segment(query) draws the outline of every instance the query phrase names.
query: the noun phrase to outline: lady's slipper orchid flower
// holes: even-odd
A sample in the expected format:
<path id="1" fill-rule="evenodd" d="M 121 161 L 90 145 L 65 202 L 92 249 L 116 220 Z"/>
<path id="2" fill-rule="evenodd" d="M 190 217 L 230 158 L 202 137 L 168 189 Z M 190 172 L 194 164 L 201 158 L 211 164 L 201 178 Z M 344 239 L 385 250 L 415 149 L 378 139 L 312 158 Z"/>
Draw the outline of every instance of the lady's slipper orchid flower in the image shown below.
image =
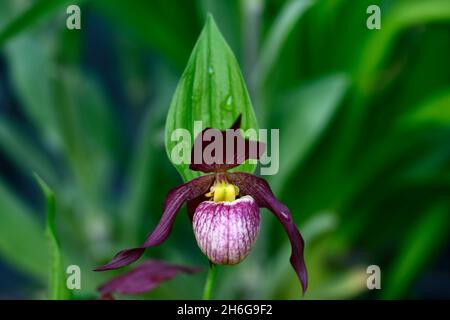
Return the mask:
<path id="1" fill-rule="evenodd" d="M 241 172 L 226 172 L 249 159 L 259 159 L 265 148 L 265 144 L 245 139 L 240 135 L 240 116 L 230 129 L 224 131 L 208 128 L 202 131 L 196 139 L 192 150 L 190 170 L 199 171 L 208 174 L 194 179 L 171 190 L 168 194 L 164 203 L 163 214 L 159 223 L 143 244 L 139 247 L 121 251 L 107 264 L 96 269 L 100 271 L 115 269 L 131 264 L 141 256 L 146 248 L 158 245 L 165 241 L 170 234 L 175 217 L 182 205 L 186 202 L 189 215 L 193 224 L 194 233 L 200 248 L 213 264 L 236 264 L 243 260 L 249 253 L 258 235 L 260 224 L 259 208 L 267 208 L 278 218 L 288 235 L 292 249 L 290 261 L 301 283 L 304 293 L 307 288 L 307 273 L 303 256 L 304 242 L 287 207 L 277 200 L 266 181 L 252 174 Z M 204 139 L 206 136 L 223 138 L 223 149 L 212 152 L 208 159 L 204 154 L 204 150 L 211 149 L 212 139 Z M 232 149 L 232 157 L 228 156 Z"/>
<path id="2" fill-rule="evenodd" d="M 102 299 L 109 300 L 114 299 L 113 294 L 138 294 L 151 291 L 161 283 L 169 280 L 181 273 L 193 274 L 202 271 L 202 268 L 171 264 L 163 261 L 155 260 L 147 260 L 136 267 L 130 270 L 125 273 L 111 279 L 100 287 L 98 290 L 100 292 Z"/>

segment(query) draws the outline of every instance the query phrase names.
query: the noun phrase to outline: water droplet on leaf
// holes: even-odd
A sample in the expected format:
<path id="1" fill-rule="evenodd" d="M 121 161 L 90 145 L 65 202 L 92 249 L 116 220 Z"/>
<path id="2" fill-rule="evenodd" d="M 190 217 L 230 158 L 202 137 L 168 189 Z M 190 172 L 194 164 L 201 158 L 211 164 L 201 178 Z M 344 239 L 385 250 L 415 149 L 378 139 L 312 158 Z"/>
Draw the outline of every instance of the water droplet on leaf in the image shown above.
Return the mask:
<path id="1" fill-rule="evenodd" d="M 232 109 L 233 99 L 231 95 L 228 95 L 225 100 L 223 104 L 223 106 L 226 110 L 231 111 Z"/>

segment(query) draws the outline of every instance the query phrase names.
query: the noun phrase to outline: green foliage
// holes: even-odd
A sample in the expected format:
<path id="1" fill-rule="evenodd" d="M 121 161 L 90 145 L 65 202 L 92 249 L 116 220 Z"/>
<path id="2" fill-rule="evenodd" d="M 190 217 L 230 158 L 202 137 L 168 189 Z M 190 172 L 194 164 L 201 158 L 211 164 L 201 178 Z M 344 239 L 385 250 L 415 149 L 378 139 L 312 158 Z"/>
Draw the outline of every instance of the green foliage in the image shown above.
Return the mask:
<path id="1" fill-rule="evenodd" d="M 423 126 L 428 127 L 445 127 L 449 125 L 450 121 L 450 91 L 446 90 L 445 92 L 440 92 L 430 98 L 424 103 L 419 106 L 406 115 L 402 122 L 403 125 L 407 127 L 419 127 Z"/>
<path id="2" fill-rule="evenodd" d="M 281 10 L 273 24 L 261 50 L 260 56 L 255 74 L 255 80 L 258 84 L 257 87 L 264 85 L 272 71 L 275 67 L 287 38 L 303 13 L 309 8 L 314 1 L 312 0 L 292 0 L 287 2 Z"/>
<path id="3" fill-rule="evenodd" d="M 273 177 L 273 183 L 272 187 L 276 190 L 285 185 L 288 177 L 290 177 L 297 167 L 299 167 L 321 136 L 334 116 L 348 86 L 348 82 L 344 75 L 335 75 L 319 80 L 294 90 L 284 95 L 279 104 L 280 122 L 281 139 L 280 140 L 280 165 L 283 170 Z M 300 141 L 291 138 L 298 135 L 302 137 Z M 328 92 L 324 96 L 322 92 Z"/>
<path id="4" fill-rule="evenodd" d="M 71 4 L 81 4 L 84 0 L 73 1 L 65 0 L 39 0 L 34 3 L 6 25 L 0 32 L 0 46 L 2 46 L 5 42 L 29 28 L 32 27 L 40 21 L 53 13 L 58 9 L 64 8 Z M 10 4 L 6 4 L 7 7 Z"/>
<path id="5" fill-rule="evenodd" d="M 49 288 L 49 298 L 55 300 L 66 299 L 70 297 L 70 293 L 67 288 L 65 278 L 65 273 L 59 240 L 58 239 L 56 229 L 56 210 L 55 197 L 52 191 L 46 183 L 35 173 L 35 178 L 41 188 L 46 200 L 46 223 L 45 234 L 47 238 L 50 258 Z"/>
<path id="6" fill-rule="evenodd" d="M 399 254 L 394 261 L 391 268 L 388 279 L 386 279 L 386 287 L 381 296 L 386 299 L 398 299 L 405 295 L 416 277 L 435 257 L 437 252 L 445 247 L 448 242 L 448 229 L 450 226 L 450 215 L 447 207 L 439 203 L 428 210 L 413 226 L 402 242 Z"/>
<path id="7" fill-rule="evenodd" d="M 448 222 L 450 183 L 450 61 L 450 3 L 446 0 L 335 0 L 251 0 L 215 0 L 179 1 L 172 0 L 0 1 L 0 262 L 34 281 L 26 285 L 31 298 L 47 283 L 49 268 L 52 298 L 69 298 L 61 288 L 62 259 L 82 267 L 82 289 L 76 297 L 94 297 L 97 286 L 110 276 L 89 271 L 109 259 L 117 250 L 138 245 L 158 221 L 166 192 L 180 183 L 179 173 L 185 181 L 199 175 L 178 164 L 175 171 L 167 157 L 176 143 L 169 138 L 175 128 L 184 128 L 193 133 L 193 120 L 203 120 L 203 125 L 226 129 L 242 112 L 244 129 L 261 127 L 280 129 L 280 173 L 268 178 L 276 194 L 287 204 L 306 240 L 306 258 L 310 273 L 310 289 L 305 298 L 397 298 L 422 297 L 420 277 L 432 268 L 448 242 Z M 289 244 L 279 225 L 262 211 L 263 221 L 259 242 L 246 261 L 233 268 L 223 267 L 217 277 L 216 298 L 298 298 L 298 284 L 289 265 Z M 195 244 L 188 219 L 181 214 L 167 243 L 148 251 L 149 256 L 185 263 L 200 264 L 205 261 Z M 179 277 L 144 297 L 155 298 L 199 298 L 205 277 Z M 382 293 L 367 292 L 364 284 L 365 266 L 378 263 L 382 268 Z M 82 7 L 82 30 L 65 29 L 66 6 L 77 3 Z M 373 4 L 381 6 L 381 30 L 366 29 L 366 8 Z M 33 171 L 53 188 L 43 186 L 48 207 L 46 220 L 42 214 L 40 195 L 30 175 Z M 58 239 L 54 230 L 54 197 L 58 199 Z M 238 170 L 253 171 L 255 167 L 244 163 Z"/>
<path id="8" fill-rule="evenodd" d="M 43 228 L 33 212 L 28 208 L 8 189 L 6 185 L 2 182 L 0 185 L 0 202 L 1 206 L 0 215 L 0 251 L 2 256 L 7 258 L 9 263 L 15 266 L 21 271 L 26 273 L 44 283 L 47 277 L 48 263 L 46 241 L 43 232 Z"/>

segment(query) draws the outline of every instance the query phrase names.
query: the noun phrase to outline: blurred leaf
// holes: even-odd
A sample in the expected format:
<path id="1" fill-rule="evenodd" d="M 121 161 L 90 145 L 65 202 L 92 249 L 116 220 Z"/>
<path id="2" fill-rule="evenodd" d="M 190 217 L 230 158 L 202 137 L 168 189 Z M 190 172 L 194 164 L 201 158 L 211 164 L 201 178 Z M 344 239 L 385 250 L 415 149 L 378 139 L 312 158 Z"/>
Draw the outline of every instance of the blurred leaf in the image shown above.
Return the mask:
<path id="1" fill-rule="evenodd" d="M 59 68 L 57 77 L 54 81 L 54 91 L 57 97 L 57 103 L 59 107 L 56 113 L 59 123 L 59 129 L 64 140 L 68 155 L 73 157 L 72 161 L 79 164 L 84 161 L 86 153 L 90 155 L 90 164 L 83 169 L 91 171 L 87 174 L 91 176 L 91 185 L 100 184 L 104 181 L 105 176 L 111 168 L 111 163 L 121 146 L 119 121 L 111 106 L 103 95 L 100 87 L 93 79 L 77 70 L 69 68 Z"/>
<path id="2" fill-rule="evenodd" d="M 235 52 L 237 56 L 242 58 L 242 61 L 244 76 L 249 82 L 249 90 L 252 97 L 256 92 L 255 87 L 256 83 L 253 79 L 254 74 L 260 49 L 260 40 L 262 33 L 262 28 L 264 27 L 263 20 L 264 6 L 265 4 L 263 0 L 239 0 L 240 10 L 238 14 L 241 24 L 240 30 L 241 32 L 241 39 L 240 43 L 242 48 L 241 52 Z M 228 33 L 224 35 L 229 39 Z"/>
<path id="3" fill-rule="evenodd" d="M 34 2 L 30 7 L 16 17 L 13 18 L 11 22 L 4 27 L 0 32 L 0 47 L 2 47 L 6 41 L 19 34 L 28 28 L 33 26 L 47 16 L 51 14 L 61 7 L 65 7 L 71 4 L 80 4 L 85 0 L 40 0 Z M 65 9 L 64 12 L 65 15 Z"/>
<path id="4" fill-rule="evenodd" d="M 106 195 L 105 189 L 110 187 L 106 176 L 111 173 L 114 148 L 119 145 L 116 130 L 118 126 L 113 123 L 115 119 L 108 105 L 102 98 L 101 91 L 92 81 L 60 63 L 58 59 L 59 47 L 58 29 L 41 29 L 33 30 L 10 41 L 5 51 L 14 92 L 17 96 L 23 112 L 43 141 L 43 146 L 48 148 L 50 153 L 59 161 L 64 172 L 64 188 L 57 192 L 66 195 L 62 201 L 70 206 L 68 210 L 71 214 L 77 212 L 76 226 L 83 226 L 83 230 L 75 227 L 71 230 L 79 236 L 84 233 L 83 239 L 96 236 L 96 246 L 104 245 L 100 238 L 108 232 L 108 221 L 111 217 L 104 214 L 105 209 L 103 199 Z M 96 224 L 100 226 L 95 234 L 89 231 Z M 49 182 L 54 181 L 49 176 L 37 170 Z M 82 197 L 84 201 L 76 201 L 77 197 Z M 105 232 L 100 232 L 100 227 Z"/>
<path id="5" fill-rule="evenodd" d="M 82 214 L 86 216 L 91 214 L 96 215 L 102 220 L 105 216 L 101 217 L 102 211 L 94 207 L 99 206 L 109 187 L 107 177 L 111 172 L 116 149 L 120 144 L 115 115 L 106 102 L 94 82 L 77 71 L 70 68 L 59 67 L 50 81 L 51 89 L 54 94 L 54 104 L 58 106 L 54 112 L 57 122 L 57 130 L 63 143 L 61 152 L 67 163 L 69 171 L 73 176 L 79 195 L 85 200 L 79 205 L 86 206 Z"/>
<path id="6" fill-rule="evenodd" d="M 130 175 L 127 182 L 128 187 L 121 206 L 122 221 L 121 226 L 121 234 L 127 244 L 136 242 L 139 235 L 139 229 L 146 206 L 152 199 L 148 199 L 157 191 L 155 189 L 156 183 L 155 179 L 150 178 L 157 175 L 158 165 L 160 162 L 162 146 L 158 144 L 157 136 L 161 133 L 157 131 L 163 127 L 159 125 L 162 118 L 154 114 L 153 110 L 149 110 L 143 121 L 139 136 L 131 162 L 130 169 Z"/>
<path id="7" fill-rule="evenodd" d="M 403 172 L 399 177 L 400 184 L 415 185 L 427 185 L 431 187 L 442 186 L 450 186 L 450 172 L 449 168 L 450 162 L 450 144 L 447 142 L 450 141 L 450 131 L 448 131 L 446 135 L 440 133 L 438 134 L 443 136 L 441 143 L 435 140 L 434 142 L 431 148 L 422 154 L 417 155 L 415 159 L 412 159 L 411 164 L 407 163 Z"/>
<path id="8" fill-rule="evenodd" d="M 450 126 L 450 92 L 448 89 L 429 98 L 426 102 L 421 104 L 414 109 L 408 112 L 402 120 L 402 124 L 410 128 L 425 126 Z"/>
<path id="9" fill-rule="evenodd" d="M 170 0 L 155 0 L 151 1 L 131 0 L 126 1 L 118 0 L 98 0 L 92 3 L 98 8 L 100 12 L 113 18 L 114 22 L 132 32 L 132 34 L 161 53 L 163 57 L 181 68 L 189 54 L 189 49 L 195 41 L 195 35 L 199 27 L 196 20 L 191 18 L 195 16 L 196 7 L 191 2 Z"/>
<path id="10" fill-rule="evenodd" d="M 374 32 L 362 49 L 360 57 L 356 64 L 355 74 L 356 76 L 355 81 L 359 88 L 363 92 L 373 89 L 373 85 L 377 83 L 376 70 L 380 67 L 391 50 L 396 39 L 402 31 L 413 26 L 431 22 L 444 21 L 450 21 L 450 6 L 448 0 L 429 0 L 427 1 L 417 0 L 411 1 L 397 1 L 384 19 L 381 30 Z"/>
<path id="11" fill-rule="evenodd" d="M 178 79 L 167 66 L 161 65 L 155 73 L 155 78 L 158 79 L 154 84 L 154 89 L 156 96 L 148 107 L 146 112 L 139 126 L 136 139 L 131 152 L 131 160 L 128 166 L 125 191 L 120 203 L 121 223 L 120 234 L 125 243 L 133 243 L 140 241 L 142 222 L 147 220 L 143 217 L 155 217 L 152 215 L 143 215 L 150 211 L 153 203 L 159 206 L 158 196 L 164 193 L 159 192 L 161 185 L 158 180 L 150 177 L 160 176 L 158 171 L 163 163 L 170 168 L 164 150 L 164 124 L 171 98 Z"/>
<path id="12" fill-rule="evenodd" d="M 0 145 L 3 149 L 4 152 L 10 156 L 13 161 L 25 171 L 33 171 L 37 172 L 42 176 L 53 183 L 57 183 L 58 179 L 55 170 L 52 166 L 50 159 L 40 150 L 30 140 L 23 132 L 22 128 L 20 128 L 11 120 L 7 120 L 4 116 L 0 120 Z"/>
<path id="13" fill-rule="evenodd" d="M 286 282 L 286 279 L 291 279 L 292 273 L 293 273 L 291 265 L 288 263 L 292 248 L 289 242 L 286 240 L 278 251 L 276 255 L 272 256 L 265 267 L 265 272 L 270 272 L 271 276 L 263 284 L 263 291 L 267 298 L 272 298 L 275 296 L 276 292 L 280 290 L 280 286 Z M 318 212 L 317 214 L 306 221 L 300 228 L 305 244 L 306 248 L 310 248 L 315 242 L 323 236 L 332 232 L 336 229 L 339 223 L 336 213 L 332 212 Z"/>
<path id="14" fill-rule="evenodd" d="M 291 0 L 285 4 L 272 26 L 268 35 L 262 47 L 260 57 L 257 64 L 255 74 L 255 80 L 257 83 L 257 87 L 264 84 L 272 70 L 279 61 L 278 59 L 281 50 L 287 38 L 295 25 L 303 14 L 311 5 L 315 1 L 311 0 Z"/>
<path id="15" fill-rule="evenodd" d="M 280 172 L 276 175 L 271 177 L 272 181 L 272 186 L 276 191 L 283 187 L 286 181 L 300 165 L 326 129 L 328 124 L 332 119 L 348 87 L 348 83 L 347 78 L 343 75 L 333 75 L 300 87 L 291 93 L 285 96 L 280 103 L 280 108 L 282 116 L 280 123 L 280 133 L 281 137 L 280 146 Z"/>
<path id="16" fill-rule="evenodd" d="M 421 270 L 432 262 L 435 255 L 439 249 L 448 243 L 448 229 L 450 225 L 450 218 L 448 206 L 444 204 L 436 204 L 428 211 L 424 212 L 418 221 L 414 223 L 398 250 L 398 253 L 393 263 L 390 271 L 384 283 L 381 294 L 382 298 L 389 299 L 394 299 L 402 297 L 405 295 L 409 287 L 417 277 Z"/>
<path id="17" fill-rule="evenodd" d="M 332 278 L 322 282 L 322 285 L 313 289 L 307 293 L 306 298 L 310 300 L 313 299 L 349 299 L 357 296 L 367 289 L 366 284 L 367 275 L 365 269 L 361 267 L 356 267 L 341 274 L 333 276 Z"/>
<path id="18" fill-rule="evenodd" d="M 223 130 L 229 128 L 241 113 L 242 121 L 241 127 L 244 131 L 250 128 L 257 129 L 256 119 L 244 81 L 235 57 L 220 33 L 212 17 L 208 16 L 205 26 L 194 48 L 185 70 L 176 89 L 167 117 L 165 133 L 166 150 L 170 160 L 173 148 L 179 143 L 185 143 L 185 150 L 189 150 L 189 154 L 183 154 L 184 159 L 190 159 L 190 152 L 193 141 L 172 141 L 171 136 L 176 129 L 186 129 L 190 134 L 191 140 L 195 138 L 194 134 L 200 133 L 194 132 L 194 121 L 202 121 L 203 128 L 210 127 Z M 198 172 L 191 171 L 187 163 L 174 165 L 185 181 L 190 180 L 200 175 Z M 237 168 L 242 171 L 251 172 L 256 168 L 253 164 L 244 163 Z"/>
<path id="19" fill-rule="evenodd" d="M 309 243 L 313 242 L 322 235 L 332 231 L 336 229 L 338 225 L 338 217 L 336 213 L 332 212 L 319 212 L 309 219 L 304 224 L 301 228 L 302 233 L 305 243 Z"/>
<path id="20" fill-rule="evenodd" d="M 46 213 L 46 225 L 45 234 L 47 238 L 50 257 L 50 266 L 51 264 L 49 282 L 49 298 L 53 300 L 59 300 L 66 299 L 71 295 L 66 286 L 65 275 L 59 241 L 56 233 L 55 216 L 55 197 L 52 190 L 49 187 L 36 173 L 35 177 L 42 190 L 46 199 L 47 212 Z"/>
<path id="21" fill-rule="evenodd" d="M 7 262 L 21 271 L 32 276 L 43 283 L 48 275 L 48 265 L 47 244 L 42 227 L 39 223 L 36 216 L 27 208 L 22 204 L 21 200 L 17 199 L 0 180 L 0 254 Z"/>
<path id="22" fill-rule="evenodd" d="M 122 221 L 120 225 L 120 235 L 124 243 L 134 243 L 139 242 L 144 228 L 142 228 L 143 223 L 153 223 L 153 219 L 159 219 L 160 206 L 165 196 L 164 188 L 168 190 L 173 187 L 174 183 L 178 183 L 180 178 L 174 174 L 172 179 L 167 179 L 162 176 L 160 170 L 167 167 L 172 175 L 173 169 L 167 160 L 164 143 L 164 125 L 171 99 L 178 80 L 178 75 L 174 74 L 172 70 L 164 65 L 160 65 L 155 72 L 154 91 L 156 95 L 150 104 L 146 106 L 146 111 L 139 125 L 136 138 L 132 148 L 130 161 L 128 166 L 125 191 L 121 200 L 120 209 Z M 163 179 L 165 184 L 161 183 Z"/>
<path id="23" fill-rule="evenodd" d="M 389 8 L 384 16 L 381 29 L 369 33 L 369 36 L 358 51 L 358 55 L 353 63 L 352 74 L 355 87 L 351 102 L 346 110 L 346 115 L 340 125 L 341 129 L 333 140 L 334 148 L 333 152 L 335 160 L 323 175 L 331 176 L 344 171 L 345 163 L 351 162 L 352 154 L 359 142 L 366 144 L 362 139 L 365 135 L 361 134 L 365 131 L 365 120 L 372 108 L 367 107 L 373 94 L 379 89 L 379 84 L 385 83 L 380 76 L 385 69 L 385 65 L 400 35 L 412 27 L 434 22 L 445 21 L 450 21 L 450 6 L 447 0 L 432 0 L 426 1 L 413 0 L 409 1 L 397 1 Z"/>
<path id="24" fill-rule="evenodd" d="M 58 149 L 62 144 L 61 138 L 58 132 L 58 127 L 57 120 L 55 116 L 55 105 L 51 83 L 52 75 L 55 65 L 51 58 L 53 49 L 53 39 L 47 35 L 43 35 L 35 31 L 33 31 L 12 40 L 7 46 L 5 51 L 12 84 L 24 112 L 42 136 L 43 141 L 53 149 Z M 36 47 L 36 40 L 40 45 Z M 33 59 L 28 58 L 32 55 Z"/>
<path id="25" fill-rule="evenodd" d="M 71 77 L 67 78 L 68 92 L 78 94 L 70 96 L 76 101 L 78 121 L 80 122 L 81 133 L 85 136 L 84 142 L 91 150 L 90 155 L 96 154 L 98 161 L 102 161 L 103 167 L 108 168 L 115 156 L 121 149 L 122 145 L 121 130 L 120 122 L 111 102 L 105 96 L 100 85 L 91 77 L 87 74 L 83 74 L 74 70 L 68 70 L 67 75 Z"/>

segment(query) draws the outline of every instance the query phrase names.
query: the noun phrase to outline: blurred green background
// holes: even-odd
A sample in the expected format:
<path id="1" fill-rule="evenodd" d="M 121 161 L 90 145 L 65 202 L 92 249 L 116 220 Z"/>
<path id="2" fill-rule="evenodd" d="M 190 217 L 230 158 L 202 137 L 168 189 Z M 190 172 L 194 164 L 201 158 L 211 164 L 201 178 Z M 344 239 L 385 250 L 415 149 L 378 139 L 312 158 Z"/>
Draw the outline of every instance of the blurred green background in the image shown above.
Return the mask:
<path id="1" fill-rule="evenodd" d="M 117 250 L 139 244 L 158 221 L 166 191 L 182 182 L 164 151 L 164 124 L 171 97 L 207 15 L 210 11 L 241 65 L 261 128 L 280 128 L 280 174 L 268 178 L 276 194 L 288 205 L 306 240 L 306 259 L 310 275 L 310 287 L 305 299 L 345 299 L 450 298 L 450 0 L 288 0 L 209 0 L 187 1 L 163 0 L 90 0 L 82 1 L 46 0 L 1 0 L 0 5 L 0 298 L 46 299 L 50 259 L 45 234 L 45 201 L 32 172 L 36 172 L 55 192 L 57 229 L 64 266 L 75 264 L 82 268 L 82 289 L 74 291 L 74 299 L 95 298 L 97 286 L 119 272 L 93 273 L 92 268 L 110 259 Z M 271 213 L 262 212 L 262 232 L 254 250 L 241 265 L 219 269 L 216 298 L 299 299 L 301 289 L 289 262 L 290 247 L 283 230 Z M 168 242 L 147 251 L 146 255 L 180 263 L 207 266 L 207 261 L 197 247 L 187 215 L 180 213 Z M 191 276 L 181 275 L 141 298 L 200 298 L 206 273 Z M 80 4 L 82 15 L 82 30 L 66 29 L 67 5 Z M 381 290 L 366 289 L 366 267 L 373 264 L 381 266 Z M 382 30 L 368 30 L 366 8 L 374 3 L 381 7 Z"/>

